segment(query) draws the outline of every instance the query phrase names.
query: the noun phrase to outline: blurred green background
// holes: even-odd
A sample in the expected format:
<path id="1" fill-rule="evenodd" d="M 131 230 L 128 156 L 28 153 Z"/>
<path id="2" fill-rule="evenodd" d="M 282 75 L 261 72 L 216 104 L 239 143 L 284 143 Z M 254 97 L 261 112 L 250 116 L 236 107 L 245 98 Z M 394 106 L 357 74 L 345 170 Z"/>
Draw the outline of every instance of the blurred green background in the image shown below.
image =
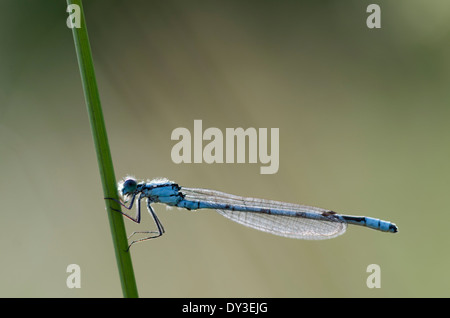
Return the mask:
<path id="1" fill-rule="evenodd" d="M 366 27 L 366 7 L 374 1 L 205 1 L 94 1 L 83 2 L 117 179 L 130 174 L 143 179 L 166 177 L 184 186 L 211 188 L 230 193 L 318 206 L 353 215 L 366 215 L 396 222 L 400 233 L 389 234 L 351 226 L 344 236 L 328 241 L 302 241 L 273 236 L 238 225 L 211 211 L 191 212 L 154 206 L 167 232 L 162 238 L 133 246 L 132 255 L 140 297 L 450 297 L 449 200 L 450 30 L 450 1 L 422 0 L 375 1 L 381 6 L 382 29 L 372 30 Z M 0 297 L 118 297 L 122 295 L 71 31 L 66 25 L 66 1 L 0 0 L 0 196 L 2 201 L 0 228 Z M 171 132 L 179 126 L 193 131 L 194 118 L 203 120 L 203 128 L 280 128 L 280 168 L 276 175 L 260 175 L 260 164 L 173 164 Z M 75 263 L 81 267 L 81 289 L 66 288 L 67 265 Z M 377 263 L 381 268 L 381 289 L 368 289 L 366 266 Z M 139 227 L 126 220 L 128 231 L 154 228 L 148 213 Z"/>

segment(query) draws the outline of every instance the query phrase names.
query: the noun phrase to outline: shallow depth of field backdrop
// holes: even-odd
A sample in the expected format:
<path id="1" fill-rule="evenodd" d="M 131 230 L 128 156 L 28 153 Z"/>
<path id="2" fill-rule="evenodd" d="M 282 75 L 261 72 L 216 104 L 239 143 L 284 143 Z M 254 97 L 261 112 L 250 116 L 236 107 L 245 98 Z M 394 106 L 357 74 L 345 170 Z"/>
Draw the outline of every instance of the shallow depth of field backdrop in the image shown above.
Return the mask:
<path id="1" fill-rule="evenodd" d="M 449 214 L 450 18 L 450 1 L 357 1 L 112 1 L 84 1 L 84 5 L 99 87 L 117 179 L 130 174 L 140 178 L 166 177 L 186 186 L 211 188 L 230 193 L 319 206 L 344 213 L 376 217 L 394 222 L 400 227 L 396 235 L 350 226 L 345 235 L 328 241 L 301 241 L 274 236 L 238 225 L 210 210 L 191 212 L 154 206 L 167 232 L 162 238 L 133 246 L 131 250 L 140 297 L 380 297 L 450 296 Z M 66 26 L 66 1 L 23 1 L 1 0 L 0 5 L 0 179 L 1 216 L 0 225 L 0 297 L 118 297 L 122 295 L 71 31 Z M 280 128 L 280 168 L 276 175 L 260 175 L 260 164 L 173 164 L 171 132 L 181 126 L 193 131 L 194 119 L 202 119 L 204 128 Z M 366 27 L 366 8 L 371 2 L 381 5 L 382 29 L 371 30 Z M 66 288 L 67 265 L 78 264 L 81 268 L 81 289 Z M 377 263 L 381 268 L 381 289 L 368 289 L 366 266 Z M 126 222 L 128 231 L 154 228 L 146 209 L 141 227 Z"/>

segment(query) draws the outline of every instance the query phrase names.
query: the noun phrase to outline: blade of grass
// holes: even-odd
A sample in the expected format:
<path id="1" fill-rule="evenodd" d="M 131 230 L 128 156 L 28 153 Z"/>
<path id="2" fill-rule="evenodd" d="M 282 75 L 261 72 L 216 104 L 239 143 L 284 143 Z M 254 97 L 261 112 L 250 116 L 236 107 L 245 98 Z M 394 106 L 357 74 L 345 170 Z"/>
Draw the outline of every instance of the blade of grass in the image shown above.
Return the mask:
<path id="1" fill-rule="evenodd" d="M 118 199 L 115 176 L 107 136 L 96 80 L 91 51 L 83 9 L 81 0 L 67 0 L 68 5 L 74 4 L 79 6 L 80 10 L 81 28 L 72 28 L 78 62 L 80 70 L 83 88 L 92 131 L 103 189 L 104 197 Z M 112 200 L 105 200 L 113 241 L 118 268 L 124 297 L 138 297 L 138 293 L 130 254 L 127 250 L 128 246 L 128 241 L 122 215 L 112 209 L 120 210 L 120 205 Z"/>

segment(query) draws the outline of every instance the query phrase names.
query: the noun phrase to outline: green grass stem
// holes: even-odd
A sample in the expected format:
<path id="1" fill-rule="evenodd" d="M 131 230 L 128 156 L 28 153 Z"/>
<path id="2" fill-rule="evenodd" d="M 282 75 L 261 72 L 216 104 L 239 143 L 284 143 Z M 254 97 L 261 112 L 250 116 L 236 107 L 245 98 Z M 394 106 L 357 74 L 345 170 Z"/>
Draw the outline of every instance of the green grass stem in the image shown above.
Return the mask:
<path id="1" fill-rule="evenodd" d="M 115 176 L 109 146 L 96 80 L 93 62 L 86 24 L 81 0 L 67 0 L 67 5 L 78 5 L 80 9 L 81 28 L 72 27 L 76 51 L 88 113 L 96 151 L 101 179 L 105 198 L 111 198 L 118 199 Z M 112 236 L 122 289 L 124 297 L 138 297 L 138 293 L 130 253 L 127 252 L 128 242 L 122 215 L 112 209 L 120 210 L 120 205 L 112 200 L 105 200 Z"/>

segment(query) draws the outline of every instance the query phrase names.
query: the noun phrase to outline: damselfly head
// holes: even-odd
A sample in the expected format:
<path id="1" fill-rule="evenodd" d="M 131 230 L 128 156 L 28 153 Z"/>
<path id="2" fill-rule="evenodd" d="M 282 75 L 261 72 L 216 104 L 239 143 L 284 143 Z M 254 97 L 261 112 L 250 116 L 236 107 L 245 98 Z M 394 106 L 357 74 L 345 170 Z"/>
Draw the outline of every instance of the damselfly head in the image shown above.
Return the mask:
<path id="1" fill-rule="evenodd" d="M 131 178 L 128 178 L 123 181 L 119 183 L 119 191 L 122 196 L 127 196 L 132 194 L 136 191 L 137 187 L 137 182 L 135 179 Z"/>

